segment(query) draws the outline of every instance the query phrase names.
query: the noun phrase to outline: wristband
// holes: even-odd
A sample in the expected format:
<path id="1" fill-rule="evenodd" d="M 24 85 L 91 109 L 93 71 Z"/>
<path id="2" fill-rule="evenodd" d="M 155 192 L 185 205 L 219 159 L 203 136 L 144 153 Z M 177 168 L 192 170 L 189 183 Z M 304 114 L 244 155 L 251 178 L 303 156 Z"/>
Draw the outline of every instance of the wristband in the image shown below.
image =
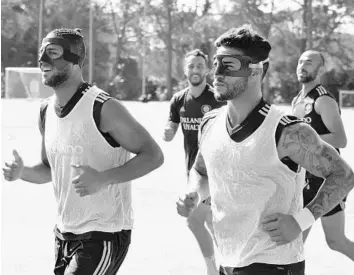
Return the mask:
<path id="1" fill-rule="evenodd" d="M 305 207 L 299 212 L 294 215 L 293 216 L 296 221 L 301 229 L 303 231 L 304 231 L 312 226 L 315 222 L 316 221 L 315 218 L 308 208 Z"/>

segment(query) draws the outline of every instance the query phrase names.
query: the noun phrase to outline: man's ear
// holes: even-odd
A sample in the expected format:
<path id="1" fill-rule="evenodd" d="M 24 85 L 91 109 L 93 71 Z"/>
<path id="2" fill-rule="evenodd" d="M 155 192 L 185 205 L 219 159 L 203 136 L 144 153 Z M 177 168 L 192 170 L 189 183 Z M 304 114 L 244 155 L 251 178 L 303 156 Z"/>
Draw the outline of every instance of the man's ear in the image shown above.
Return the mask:
<path id="1" fill-rule="evenodd" d="M 318 71 L 318 73 L 320 76 L 324 74 L 326 71 L 326 69 L 324 65 L 321 65 Z"/>

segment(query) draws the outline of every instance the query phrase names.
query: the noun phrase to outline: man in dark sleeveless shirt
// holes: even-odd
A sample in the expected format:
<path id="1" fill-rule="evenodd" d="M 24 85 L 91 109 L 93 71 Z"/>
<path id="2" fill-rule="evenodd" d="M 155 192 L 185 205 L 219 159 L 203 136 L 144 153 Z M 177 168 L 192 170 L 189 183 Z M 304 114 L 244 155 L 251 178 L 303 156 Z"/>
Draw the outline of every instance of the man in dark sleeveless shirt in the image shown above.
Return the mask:
<path id="1" fill-rule="evenodd" d="M 302 85 L 302 89 L 294 99 L 292 103 L 293 114 L 303 119 L 306 123 L 312 126 L 322 139 L 333 146 L 339 153 L 339 148 L 344 148 L 347 143 L 346 135 L 340 113 L 339 107 L 333 95 L 320 84 L 320 77 L 324 69 L 324 57 L 319 51 L 309 50 L 302 54 L 298 62 L 297 71 L 297 76 L 299 81 Z M 332 249 L 341 253 L 347 256 L 354 261 L 354 243 L 345 236 L 345 216 L 344 211 L 345 203 L 345 199 L 321 218 L 323 228 L 328 246 Z M 324 179 L 315 176 L 306 171 L 306 185 L 303 191 L 304 203 L 304 207 L 313 200 L 322 184 Z M 310 230 L 309 228 L 304 234 L 304 240 L 306 240 Z"/>

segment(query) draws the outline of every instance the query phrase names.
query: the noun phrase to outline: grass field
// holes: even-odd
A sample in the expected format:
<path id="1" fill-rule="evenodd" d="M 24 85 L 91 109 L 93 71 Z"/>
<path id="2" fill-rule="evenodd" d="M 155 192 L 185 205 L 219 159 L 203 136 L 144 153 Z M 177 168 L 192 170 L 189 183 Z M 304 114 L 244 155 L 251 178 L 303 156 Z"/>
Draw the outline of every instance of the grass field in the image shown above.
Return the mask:
<path id="1" fill-rule="evenodd" d="M 119 274 L 128 275 L 148 274 L 161 275 L 205 275 L 204 264 L 196 242 L 185 225 L 185 220 L 176 214 L 175 201 L 185 186 L 183 144 L 180 130 L 173 142 L 166 144 L 160 138 L 168 113 L 168 103 L 152 102 L 146 104 L 129 101 L 126 105 L 131 112 L 148 130 L 161 146 L 165 154 L 165 163 L 161 168 L 142 178 L 133 182 L 133 195 L 135 211 L 135 223 L 130 250 Z M 51 184 L 35 185 L 20 181 L 7 183 L 1 176 L 1 275 L 34 275 L 52 274 L 54 253 L 53 236 L 55 202 Z M 27 164 L 36 162 L 40 155 L 40 137 L 37 125 L 38 101 L 14 100 L 2 100 L 2 162 L 11 157 L 12 148 L 17 148 Z M 326 244 L 320 222 L 317 222 L 314 227 L 305 246 L 307 263 L 306 275 L 354 275 L 354 263 L 342 255 L 329 249 Z M 348 147 L 341 152 L 345 159 L 354 167 L 354 109 L 344 109 L 342 114 L 348 137 Z M 346 230 L 348 237 L 354 240 L 354 194 L 349 194 L 346 215 Z"/>

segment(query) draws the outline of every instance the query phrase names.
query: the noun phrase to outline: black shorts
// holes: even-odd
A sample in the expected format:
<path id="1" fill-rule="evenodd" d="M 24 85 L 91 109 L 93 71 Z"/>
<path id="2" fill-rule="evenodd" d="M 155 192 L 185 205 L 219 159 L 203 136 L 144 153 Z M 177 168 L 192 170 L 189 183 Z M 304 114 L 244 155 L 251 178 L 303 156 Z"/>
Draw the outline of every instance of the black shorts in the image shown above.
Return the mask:
<path id="1" fill-rule="evenodd" d="M 307 177 L 306 179 L 306 183 L 307 183 L 303 190 L 303 197 L 304 207 L 306 207 L 315 197 L 319 189 L 324 181 L 324 179 L 310 175 L 312 176 Z M 333 215 L 341 211 L 344 211 L 346 198 L 344 198 L 342 202 L 336 206 L 330 211 L 324 215 L 322 216 L 327 217 Z"/>
<path id="2" fill-rule="evenodd" d="M 115 275 L 123 262 L 127 254 L 130 242 L 131 230 L 124 230 L 114 234 L 118 237 L 108 240 L 94 240 L 90 239 L 84 240 L 63 240 L 56 237 L 55 240 L 55 262 L 54 275 Z"/>
<path id="3" fill-rule="evenodd" d="M 248 266 L 240 268 L 220 267 L 219 274 L 222 275 L 258 275 L 262 274 L 267 275 L 305 275 L 305 261 L 286 265 L 278 265 L 259 263 L 254 263 Z"/>

